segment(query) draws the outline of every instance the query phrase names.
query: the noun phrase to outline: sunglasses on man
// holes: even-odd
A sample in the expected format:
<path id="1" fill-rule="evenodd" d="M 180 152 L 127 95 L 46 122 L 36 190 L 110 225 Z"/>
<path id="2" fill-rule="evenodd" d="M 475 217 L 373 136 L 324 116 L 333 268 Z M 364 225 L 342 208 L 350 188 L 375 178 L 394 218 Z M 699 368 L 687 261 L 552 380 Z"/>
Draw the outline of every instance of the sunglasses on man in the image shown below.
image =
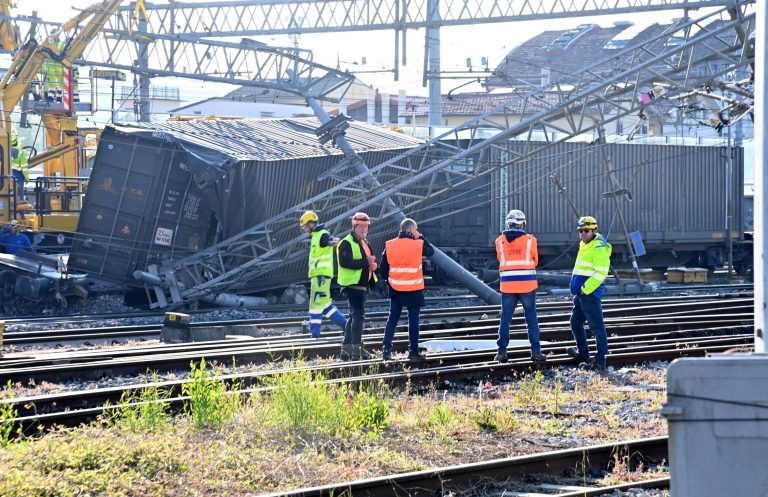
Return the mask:
<path id="1" fill-rule="evenodd" d="M 580 229 L 582 228 L 576 230 L 580 233 L 588 233 L 592 231 L 592 229 Z"/>

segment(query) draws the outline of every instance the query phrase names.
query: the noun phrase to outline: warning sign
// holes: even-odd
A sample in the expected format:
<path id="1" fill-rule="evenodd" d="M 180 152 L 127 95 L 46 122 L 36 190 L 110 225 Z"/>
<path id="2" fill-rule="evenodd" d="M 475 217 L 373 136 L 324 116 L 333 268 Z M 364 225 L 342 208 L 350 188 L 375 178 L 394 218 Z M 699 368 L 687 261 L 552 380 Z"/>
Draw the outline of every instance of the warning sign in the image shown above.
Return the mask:
<path id="1" fill-rule="evenodd" d="M 171 246 L 172 242 L 173 234 L 173 230 L 159 227 L 157 229 L 154 241 L 155 244 L 166 246 Z"/>

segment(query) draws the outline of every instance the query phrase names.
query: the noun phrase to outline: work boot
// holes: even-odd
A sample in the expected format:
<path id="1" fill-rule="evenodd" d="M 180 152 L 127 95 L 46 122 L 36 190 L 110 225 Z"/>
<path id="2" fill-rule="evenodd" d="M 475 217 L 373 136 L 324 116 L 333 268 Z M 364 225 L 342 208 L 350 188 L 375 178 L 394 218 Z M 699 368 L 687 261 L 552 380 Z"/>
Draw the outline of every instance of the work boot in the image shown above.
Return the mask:
<path id="1" fill-rule="evenodd" d="M 605 363 L 598 362 L 593 359 L 580 365 L 579 368 L 581 369 L 598 372 L 603 373 L 606 371 L 607 367 Z"/>
<path id="2" fill-rule="evenodd" d="M 382 360 L 384 361 L 388 361 L 392 360 L 392 353 L 391 349 L 386 349 L 385 347 L 382 352 Z"/>
<path id="3" fill-rule="evenodd" d="M 580 364 L 585 363 L 589 361 L 589 356 L 585 357 L 581 355 L 576 347 L 570 347 L 566 349 L 567 356 L 568 355 L 575 360 L 577 365 Z"/>
<path id="4" fill-rule="evenodd" d="M 361 359 L 362 355 L 361 350 L 362 352 L 362 346 L 359 344 L 355 344 L 350 347 L 352 347 L 351 352 L 351 360 L 354 361 L 358 361 Z"/>
<path id="5" fill-rule="evenodd" d="M 360 346 L 360 359 L 367 360 L 373 359 L 375 357 L 365 349 L 363 343 L 361 343 Z"/>
<path id="6" fill-rule="evenodd" d="M 496 362 L 503 363 L 507 363 L 508 361 L 508 356 L 506 351 L 499 351 L 495 357 L 494 359 Z"/>
<path id="7" fill-rule="evenodd" d="M 546 362 L 547 360 L 547 355 L 544 354 L 540 352 L 532 352 L 531 355 L 531 360 L 534 362 Z"/>
<path id="8" fill-rule="evenodd" d="M 349 344 L 342 344 L 341 346 L 340 359 L 343 361 L 348 361 L 353 360 L 353 352 L 357 345 Z"/>
<path id="9" fill-rule="evenodd" d="M 422 355 L 418 350 L 419 349 L 415 350 L 409 349 L 409 353 L 408 357 L 409 361 L 414 362 L 426 361 L 426 356 Z"/>

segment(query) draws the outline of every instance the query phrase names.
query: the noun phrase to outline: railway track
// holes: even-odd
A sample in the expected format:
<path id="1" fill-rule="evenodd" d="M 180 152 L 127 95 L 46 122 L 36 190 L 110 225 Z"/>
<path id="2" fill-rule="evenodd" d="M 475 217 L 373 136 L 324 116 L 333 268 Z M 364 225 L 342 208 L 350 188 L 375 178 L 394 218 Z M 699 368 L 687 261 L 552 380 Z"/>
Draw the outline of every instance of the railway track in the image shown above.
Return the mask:
<path id="1" fill-rule="evenodd" d="M 654 474 L 649 474 L 643 481 L 609 486 L 601 485 L 595 476 L 605 472 L 616 458 L 626 457 L 633 466 L 642 463 L 646 466 L 668 461 L 667 437 L 651 438 L 554 451 L 518 457 L 512 457 L 392 475 L 331 485 L 320 486 L 264 495 L 264 497 L 329 497 L 341 495 L 350 495 L 366 497 L 392 497 L 405 495 L 416 497 L 479 495 L 543 497 L 548 494 L 563 497 L 594 496 L 608 494 L 617 489 L 622 490 L 633 488 L 669 488 L 669 478 L 660 478 Z"/>
<path id="2" fill-rule="evenodd" d="M 69 379 L 91 379 L 124 374 L 138 374 L 150 369 L 160 372 L 187 368 L 190 361 L 198 361 L 204 357 L 208 360 L 228 364 L 235 361 L 239 364 L 267 362 L 294 358 L 300 355 L 309 359 L 334 357 L 338 352 L 339 332 L 317 339 L 291 336 L 250 338 L 246 339 L 159 345 L 118 349 L 78 351 L 66 353 L 50 353 L 30 355 L 18 354 L 8 355 L 0 360 L 0 382 L 16 381 L 61 381 Z M 619 336 L 640 334 L 669 333 L 671 338 L 709 334 L 728 334 L 744 332 L 752 327 L 753 317 L 742 306 L 730 312 L 703 315 L 701 309 L 662 314 L 655 316 L 627 316 L 605 319 L 610 334 Z M 481 340 L 496 341 L 498 324 L 492 322 L 469 322 L 442 324 L 436 329 L 423 328 L 421 335 L 422 341 L 437 340 Z M 553 315 L 540 321 L 543 341 L 569 342 L 571 337 L 567 316 Z M 403 352 L 407 346 L 405 333 L 397 334 L 393 343 L 393 352 Z M 364 335 L 369 345 L 378 346 L 383 337 L 382 329 Z M 511 339 L 526 340 L 527 334 L 522 324 L 511 328 Z M 483 354 L 493 355 L 494 351 L 486 349 Z M 554 346 L 545 344 L 545 349 Z"/>
<path id="3" fill-rule="evenodd" d="M 57 330 L 19 331 L 7 331 L 4 336 L 4 344 L 17 347 L 45 347 L 67 345 L 83 345 L 118 344 L 130 341 L 159 340 L 161 326 L 153 324 Z M 604 310 L 606 318 L 623 315 L 630 308 L 635 315 L 663 310 L 670 312 L 680 312 L 721 308 L 746 308 L 754 304 L 752 298 L 736 297 L 725 299 L 714 296 L 710 298 L 694 297 L 620 299 L 604 301 Z M 302 328 L 303 317 L 284 317 L 280 318 L 249 319 L 193 323 L 190 327 L 225 327 L 227 335 L 250 334 L 264 334 L 264 330 L 278 330 L 286 332 L 299 332 Z M 498 323 L 499 306 L 476 306 L 463 308 L 427 309 L 422 311 L 422 326 L 432 330 L 445 320 L 484 321 L 488 323 Z M 544 302 L 537 305 L 540 321 L 545 322 L 554 315 L 570 312 L 571 302 Z M 369 326 L 383 326 L 387 316 L 387 312 L 371 312 L 367 316 Z M 327 336 L 336 336 L 338 330 L 324 331 Z"/>
<path id="4" fill-rule="evenodd" d="M 453 390 L 476 386 L 478 382 L 490 380 L 505 381 L 517 373 L 540 367 L 531 362 L 527 347 L 509 348 L 509 363 L 501 364 L 492 361 L 493 352 L 486 350 L 441 353 L 429 356 L 426 362 L 415 364 L 402 360 L 383 363 L 379 360 L 305 365 L 290 365 L 284 368 L 227 375 L 220 377 L 230 383 L 236 381 L 242 387 L 241 394 L 265 389 L 265 380 L 281 372 L 303 369 L 337 382 L 353 383 L 382 381 L 393 386 L 411 385 Z M 181 387 L 185 379 L 147 384 L 138 384 L 5 400 L 1 404 L 13 404 L 24 433 L 32 434 L 41 426 L 61 425 L 72 426 L 95 419 L 106 412 L 120 408 L 117 404 L 127 391 L 137 393 L 148 387 L 157 387 L 169 393 L 170 397 L 165 400 L 174 410 L 180 410 L 187 399 L 181 395 Z M 706 336 L 694 338 L 664 337 L 660 334 L 620 337 L 613 337 L 610 341 L 611 353 L 608 358 L 609 365 L 616 367 L 660 360 L 670 361 L 676 358 L 701 356 L 749 346 L 752 340 L 751 331 L 745 328 L 742 333 L 722 336 Z M 554 346 L 543 346 L 544 353 L 551 352 L 546 368 L 572 364 L 572 360 L 562 352 L 562 344 L 556 350 Z"/>

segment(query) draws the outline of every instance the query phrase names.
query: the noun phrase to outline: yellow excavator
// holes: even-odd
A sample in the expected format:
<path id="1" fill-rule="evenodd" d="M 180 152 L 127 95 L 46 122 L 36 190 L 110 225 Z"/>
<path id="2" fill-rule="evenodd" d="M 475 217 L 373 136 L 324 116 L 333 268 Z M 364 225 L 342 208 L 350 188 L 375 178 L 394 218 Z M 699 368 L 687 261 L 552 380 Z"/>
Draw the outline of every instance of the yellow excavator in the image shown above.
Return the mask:
<path id="1" fill-rule="evenodd" d="M 4 49 L 11 50 L 17 46 L 9 69 L 0 82 L 0 192 L 0 226 L 14 220 L 38 232 L 73 232 L 77 224 L 79 207 L 84 189 L 84 181 L 78 177 L 80 163 L 90 149 L 95 151 L 94 138 L 98 137 L 98 130 L 77 130 L 74 100 L 74 79 L 72 62 L 81 56 L 89 43 L 100 31 L 108 19 L 118 8 L 122 0 L 102 0 L 80 11 L 77 16 L 64 23 L 40 43 L 31 37 L 21 45 L 11 23 L 0 23 L 0 43 Z M 29 160 L 29 166 L 44 163 L 44 176 L 36 180 L 36 207 L 23 199 L 23 185 L 17 185 L 12 176 L 11 133 L 12 126 L 11 115 L 14 109 L 28 92 L 33 81 L 39 81 L 38 76 L 46 65 L 57 67 L 63 82 L 60 95 L 46 101 L 46 95 L 40 89 L 41 103 L 32 110 L 41 114 L 46 133 L 47 150 Z M 10 0 L 0 0 L 0 13 L 10 15 Z"/>

